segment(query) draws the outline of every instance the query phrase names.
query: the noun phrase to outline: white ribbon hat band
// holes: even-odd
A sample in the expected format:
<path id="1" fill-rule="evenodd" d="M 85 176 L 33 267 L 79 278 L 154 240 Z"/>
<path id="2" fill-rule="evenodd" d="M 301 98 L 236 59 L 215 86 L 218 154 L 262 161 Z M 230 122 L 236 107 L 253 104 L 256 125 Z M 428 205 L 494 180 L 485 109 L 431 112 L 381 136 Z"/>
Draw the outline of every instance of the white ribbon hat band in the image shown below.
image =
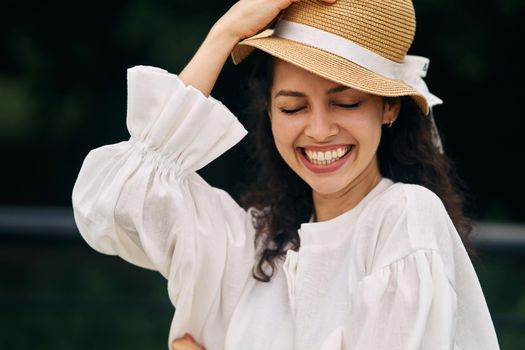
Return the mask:
<path id="1" fill-rule="evenodd" d="M 443 153 L 442 143 L 436 126 L 433 118 L 432 107 L 439 104 L 443 103 L 443 101 L 431 93 L 423 79 L 427 73 L 430 59 L 419 56 L 406 55 L 403 63 L 399 63 L 392 61 L 345 38 L 323 30 L 299 23 L 279 19 L 275 25 L 273 35 L 279 37 L 305 44 L 327 51 L 351 61 L 369 70 L 377 73 L 387 78 L 395 80 L 401 80 L 425 97 L 430 108 L 430 115 L 432 128 L 433 142 L 439 148 L 441 153 Z"/>

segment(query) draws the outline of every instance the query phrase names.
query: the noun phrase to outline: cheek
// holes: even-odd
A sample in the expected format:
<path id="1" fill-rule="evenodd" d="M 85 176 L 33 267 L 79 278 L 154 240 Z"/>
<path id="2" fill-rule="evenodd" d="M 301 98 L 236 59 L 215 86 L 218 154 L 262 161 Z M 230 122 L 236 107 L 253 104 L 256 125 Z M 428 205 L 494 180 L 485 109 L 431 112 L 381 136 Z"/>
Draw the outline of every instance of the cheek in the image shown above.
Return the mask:
<path id="1" fill-rule="evenodd" d="M 367 127 L 363 129 L 363 135 L 362 139 L 364 143 L 371 145 L 375 145 L 378 144 L 381 136 L 381 124 L 379 123 L 372 123 L 368 125 L 367 126 Z"/>
<path id="2" fill-rule="evenodd" d="M 362 147 L 374 146 L 378 144 L 381 136 L 381 120 L 380 116 L 375 117 L 352 118 L 351 125 L 347 124 L 345 129 L 349 130 L 352 135 Z"/>
<path id="3" fill-rule="evenodd" d="M 301 126 L 295 121 L 290 118 L 276 117 L 271 118 L 271 125 L 273 137 L 276 144 L 281 153 L 284 146 L 288 148 L 293 147 L 295 142 L 301 133 Z"/>

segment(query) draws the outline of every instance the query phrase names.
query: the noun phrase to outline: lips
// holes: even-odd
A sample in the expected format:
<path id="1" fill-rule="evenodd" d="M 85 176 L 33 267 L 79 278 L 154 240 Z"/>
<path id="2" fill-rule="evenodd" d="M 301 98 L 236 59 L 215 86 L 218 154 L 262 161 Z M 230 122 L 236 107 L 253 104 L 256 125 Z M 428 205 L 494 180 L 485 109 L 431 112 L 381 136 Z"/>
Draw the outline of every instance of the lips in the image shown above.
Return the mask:
<path id="1" fill-rule="evenodd" d="M 328 165 L 340 159 L 348 153 L 351 149 L 353 145 L 344 145 L 346 146 L 341 146 L 334 149 L 323 151 L 316 150 L 305 148 L 303 149 L 305 157 L 312 163 L 318 165 Z"/>
<path id="2" fill-rule="evenodd" d="M 337 145 L 321 147 L 300 147 L 299 150 L 300 157 L 304 165 L 310 170 L 317 173 L 323 173 L 332 172 L 340 168 L 353 153 L 355 145 Z"/>

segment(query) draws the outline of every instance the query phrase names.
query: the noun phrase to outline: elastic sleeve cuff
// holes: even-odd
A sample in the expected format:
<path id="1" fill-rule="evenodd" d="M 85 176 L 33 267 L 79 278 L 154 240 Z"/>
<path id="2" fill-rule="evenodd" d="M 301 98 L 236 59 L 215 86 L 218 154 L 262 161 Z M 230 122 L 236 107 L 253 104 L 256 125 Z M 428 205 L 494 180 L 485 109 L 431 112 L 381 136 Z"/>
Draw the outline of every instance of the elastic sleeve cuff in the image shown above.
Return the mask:
<path id="1" fill-rule="evenodd" d="M 156 67 L 136 66 L 128 70 L 128 93 L 127 126 L 133 140 L 152 150 L 160 152 L 180 169 L 184 171 L 195 171 L 205 166 L 240 141 L 248 133 L 232 112 L 219 101 L 210 96 L 206 97 L 197 89 L 191 86 L 186 86 L 178 76 Z"/>

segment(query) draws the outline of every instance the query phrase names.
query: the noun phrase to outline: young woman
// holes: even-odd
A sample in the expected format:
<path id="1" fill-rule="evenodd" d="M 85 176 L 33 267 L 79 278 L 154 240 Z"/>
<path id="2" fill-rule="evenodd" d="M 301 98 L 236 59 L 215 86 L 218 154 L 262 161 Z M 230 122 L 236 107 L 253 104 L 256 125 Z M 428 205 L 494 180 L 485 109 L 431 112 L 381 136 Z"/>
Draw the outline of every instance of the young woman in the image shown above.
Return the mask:
<path id="1" fill-rule="evenodd" d="M 81 234 L 93 248 L 103 253 L 117 255 L 134 264 L 159 271 L 168 280 L 169 296 L 176 309 L 169 337 L 171 349 L 434 349 L 498 349 L 497 339 L 485 300 L 467 251 L 470 226 L 462 211 L 462 201 L 434 124 L 430 107 L 442 101 L 429 92 L 423 80 L 429 60 L 407 55 L 416 27 L 411 0 L 328 1 L 240 0 L 215 25 L 189 64 L 178 76 L 157 68 L 138 66 L 128 70 L 128 124 L 131 140 L 95 149 L 86 157 L 73 192 L 74 214 Z M 255 151 L 261 165 L 255 186 L 245 195 L 243 209 L 226 193 L 210 186 L 195 172 L 237 143 L 247 133 L 224 105 L 209 95 L 219 73 L 230 53 L 237 64 L 257 48 L 252 81 L 256 111 Z"/>

